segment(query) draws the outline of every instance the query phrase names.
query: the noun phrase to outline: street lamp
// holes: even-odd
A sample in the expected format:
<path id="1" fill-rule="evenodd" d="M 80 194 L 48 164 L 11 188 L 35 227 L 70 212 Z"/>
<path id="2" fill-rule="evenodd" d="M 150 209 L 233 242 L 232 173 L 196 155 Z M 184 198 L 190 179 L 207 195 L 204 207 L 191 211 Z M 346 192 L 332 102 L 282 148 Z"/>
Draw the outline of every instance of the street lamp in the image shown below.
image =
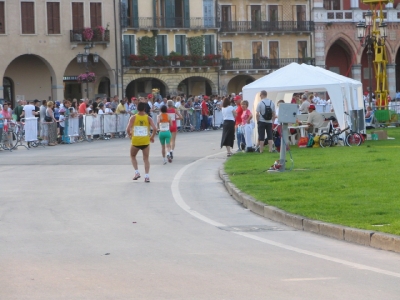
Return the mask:
<path id="1" fill-rule="evenodd" d="M 76 56 L 78 65 L 79 64 L 84 63 L 85 65 L 85 71 L 87 76 L 89 73 L 89 58 L 91 45 L 86 45 L 84 49 L 84 53 L 82 54 L 80 53 Z M 99 59 L 99 56 L 96 51 L 96 53 L 92 54 L 93 58 L 93 63 L 98 63 Z M 89 98 L 88 80 L 86 80 L 86 97 Z"/>
<path id="2" fill-rule="evenodd" d="M 381 16 L 380 21 L 378 28 L 380 30 L 376 30 L 375 18 L 372 12 L 369 10 L 364 17 L 364 21 L 360 21 L 356 26 L 357 30 L 357 36 L 360 42 L 363 47 L 367 46 L 368 65 L 369 81 L 369 104 L 371 107 L 372 97 L 372 56 L 373 52 L 372 50 L 372 46 L 377 47 L 384 47 L 385 40 L 387 36 L 387 24 L 383 20 Z M 384 87 L 382 90 L 381 86 L 377 86 L 377 91 L 384 92 L 378 95 L 375 95 L 382 98 L 387 96 L 386 95 L 387 90 Z M 383 73 L 386 74 L 386 70 L 382 70 Z M 376 76 L 381 77 L 380 74 L 376 74 Z M 379 63 L 382 61 L 376 61 Z"/>

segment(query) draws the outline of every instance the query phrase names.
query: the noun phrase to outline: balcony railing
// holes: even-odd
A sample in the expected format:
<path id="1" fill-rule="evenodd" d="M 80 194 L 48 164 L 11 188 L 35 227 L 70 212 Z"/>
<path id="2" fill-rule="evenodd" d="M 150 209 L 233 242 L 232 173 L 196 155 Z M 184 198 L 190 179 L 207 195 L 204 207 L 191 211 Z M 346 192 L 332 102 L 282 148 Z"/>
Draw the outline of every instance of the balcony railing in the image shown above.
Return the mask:
<path id="1" fill-rule="evenodd" d="M 314 11 L 314 20 L 318 20 L 317 23 L 356 23 L 364 19 L 364 15 L 368 10 L 361 10 L 357 8 L 352 10 L 325 10 L 321 11 L 321 10 Z M 400 23 L 400 12 L 396 9 L 382 10 L 383 17 L 385 22 L 389 23 L 393 22 L 394 23 Z M 376 11 L 377 16 L 378 18 L 380 14 L 380 10 Z"/>
<path id="2" fill-rule="evenodd" d="M 194 56 L 187 55 L 165 56 L 158 55 L 153 57 L 151 57 L 144 55 L 130 55 L 128 56 L 124 56 L 123 59 L 124 67 L 139 68 L 160 68 L 183 67 L 219 67 L 221 63 L 220 55 Z"/>
<path id="3" fill-rule="evenodd" d="M 93 37 L 89 40 L 85 39 L 85 35 L 83 33 L 84 29 L 74 30 L 70 30 L 70 42 L 73 43 L 82 43 L 93 42 L 97 42 L 101 43 L 102 42 L 106 43 L 110 42 L 110 32 L 108 29 L 104 31 L 104 33 L 99 32 L 97 28 L 93 28 Z"/>
<path id="4" fill-rule="evenodd" d="M 263 58 L 261 59 L 233 59 L 221 60 L 222 64 L 222 70 L 253 70 L 258 69 L 256 70 L 269 69 L 278 69 L 290 64 L 290 63 L 295 62 L 300 64 L 304 63 L 312 65 L 315 65 L 315 58 L 287 58 L 273 59 Z"/>
<path id="5" fill-rule="evenodd" d="M 127 18 L 123 23 L 126 28 L 149 29 L 159 29 L 168 28 L 172 29 L 176 28 L 187 29 L 199 29 L 216 28 L 217 23 L 215 18 L 181 18 L 177 17 L 171 18 L 160 18 L 162 17 L 154 18 L 141 17 L 139 18 Z"/>
<path id="6" fill-rule="evenodd" d="M 225 21 L 220 21 L 218 25 L 219 25 L 221 32 L 280 32 L 301 32 L 308 31 L 306 32 L 314 31 L 314 21 Z"/>

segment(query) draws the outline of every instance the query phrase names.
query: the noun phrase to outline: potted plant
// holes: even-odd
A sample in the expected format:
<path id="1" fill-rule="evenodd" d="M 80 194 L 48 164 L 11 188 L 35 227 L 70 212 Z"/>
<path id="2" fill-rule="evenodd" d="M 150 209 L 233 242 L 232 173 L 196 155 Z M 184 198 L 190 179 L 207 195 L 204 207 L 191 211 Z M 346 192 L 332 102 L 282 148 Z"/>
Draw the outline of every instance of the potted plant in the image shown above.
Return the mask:
<path id="1" fill-rule="evenodd" d="M 105 28 L 102 26 L 97 26 L 94 30 L 95 36 L 95 40 L 100 41 L 104 40 L 104 38 Z"/>
<path id="2" fill-rule="evenodd" d="M 109 42 L 110 40 L 110 36 L 109 25 L 111 24 L 107 23 L 107 25 L 105 29 L 104 37 L 104 41 L 105 41 Z"/>
<path id="3" fill-rule="evenodd" d="M 170 62 L 171 60 L 171 65 L 173 65 L 180 66 L 180 62 L 184 61 L 185 60 L 184 56 L 183 56 L 179 53 L 175 52 L 171 52 L 169 56 Z"/>
<path id="4" fill-rule="evenodd" d="M 85 40 L 86 41 L 91 41 L 93 37 L 94 34 L 92 29 L 90 28 L 84 28 L 84 29 L 82 33 L 83 37 Z"/>
<path id="5" fill-rule="evenodd" d="M 96 79 L 95 74 L 96 73 L 90 72 L 86 73 L 84 73 L 80 74 L 77 78 L 78 82 L 82 83 L 85 82 L 95 82 Z"/>
<path id="6" fill-rule="evenodd" d="M 211 54 L 204 56 L 204 60 L 205 60 L 207 65 L 210 66 L 215 66 L 219 65 L 219 60 L 221 59 L 221 55 L 217 54 Z"/>

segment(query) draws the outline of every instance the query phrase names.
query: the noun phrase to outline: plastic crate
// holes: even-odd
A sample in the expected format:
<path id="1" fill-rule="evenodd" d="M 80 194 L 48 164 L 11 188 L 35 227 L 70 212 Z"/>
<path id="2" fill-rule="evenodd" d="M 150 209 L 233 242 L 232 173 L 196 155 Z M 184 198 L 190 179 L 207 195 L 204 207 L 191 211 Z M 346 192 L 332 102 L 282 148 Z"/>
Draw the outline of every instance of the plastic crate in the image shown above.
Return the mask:
<path id="1" fill-rule="evenodd" d="M 391 121 L 390 120 L 390 111 L 388 110 L 376 110 L 374 113 L 374 115 L 376 119 L 379 123 L 383 123 Z"/>

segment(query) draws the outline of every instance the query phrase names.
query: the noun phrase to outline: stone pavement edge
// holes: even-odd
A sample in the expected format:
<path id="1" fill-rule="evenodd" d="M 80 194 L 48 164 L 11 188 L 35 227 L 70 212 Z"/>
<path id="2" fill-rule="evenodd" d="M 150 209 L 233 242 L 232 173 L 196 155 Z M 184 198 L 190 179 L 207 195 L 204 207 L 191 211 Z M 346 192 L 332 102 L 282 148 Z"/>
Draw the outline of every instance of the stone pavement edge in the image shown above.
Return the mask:
<path id="1" fill-rule="evenodd" d="M 230 181 L 229 176 L 225 173 L 223 169 L 219 169 L 219 175 L 224 184 L 225 187 L 231 196 L 246 208 L 259 215 L 269 219 L 295 228 L 295 229 L 302 230 L 326 236 L 340 240 L 384 250 L 400 253 L 400 236 L 379 232 L 357 229 L 349 227 L 327 223 L 321 221 L 309 219 L 305 217 L 288 213 L 278 208 L 261 203 L 254 198 L 244 193 L 240 190 Z"/>

